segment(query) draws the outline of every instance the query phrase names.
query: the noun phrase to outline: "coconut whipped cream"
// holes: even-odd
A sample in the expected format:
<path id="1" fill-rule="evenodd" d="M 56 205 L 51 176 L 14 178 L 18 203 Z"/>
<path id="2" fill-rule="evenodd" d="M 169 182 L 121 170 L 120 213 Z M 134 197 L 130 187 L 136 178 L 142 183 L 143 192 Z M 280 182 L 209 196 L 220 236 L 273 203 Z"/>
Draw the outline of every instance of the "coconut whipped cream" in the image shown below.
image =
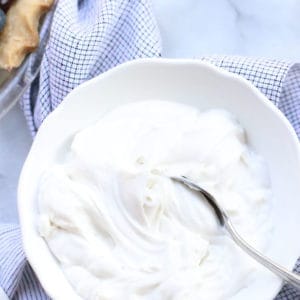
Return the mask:
<path id="1" fill-rule="evenodd" d="M 250 282 L 252 272 L 258 267 L 232 241 L 219 226 L 211 209 L 200 195 L 173 181 L 169 176 L 185 175 L 212 193 L 227 211 L 240 234 L 258 249 L 264 249 L 271 229 L 271 223 L 268 216 L 270 209 L 270 188 L 266 166 L 262 158 L 251 150 L 247 144 L 244 130 L 231 114 L 223 110 L 200 111 L 187 105 L 161 101 L 149 101 L 128 104 L 113 110 L 95 124 L 79 132 L 73 137 L 65 163 L 55 165 L 45 172 L 41 179 L 39 194 L 39 230 L 75 291 L 84 299 L 134 300 L 143 299 L 159 300 L 176 299 L 191 299 L 220 300 L 229 299 Z"/>

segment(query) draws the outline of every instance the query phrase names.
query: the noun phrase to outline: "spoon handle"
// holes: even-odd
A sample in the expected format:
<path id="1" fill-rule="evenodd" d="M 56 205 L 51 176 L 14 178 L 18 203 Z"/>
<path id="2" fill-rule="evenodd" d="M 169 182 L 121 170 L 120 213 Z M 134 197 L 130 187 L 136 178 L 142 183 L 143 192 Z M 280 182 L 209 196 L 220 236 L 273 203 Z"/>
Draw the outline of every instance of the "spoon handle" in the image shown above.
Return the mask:
<path id="1" fill-rule="evenodd" d="M 224 209 L 220 206 L 216 199 L 208 192 L 204 189 L 199 186 L 188 178 L 184 176 L 178 177 L 172 177 L 173 180 L 180 182 L 184 184 L 190 188 L 197 191 L 201 193 L 202 195 L 213 209 L 220 223 L 220 225 L 224 226 L 227 231 L 238 246 L 254 259 L 275 274 L 281 278 L 287 283 L 293 285 L 295 288 L 300 289 L 300 276 L 290 271 L 274 262 L 270 259 L 262 254 L 247 243 L 238 233 L 235 229 Z"/>
<path id="2" fill-rule="evenodd" d="M 251 246 L 238 234 L 230 220 L 229 220 L 226 215 L 224 219 L 225 223 L 224 225 L 226 229 L 238 246 L 244 250 L 244 251 L 258 262 L 263 265 L 272 272 L 281 278 L 287 283 L 293 286 L 298 289 L 300 289 L 300 276 L 292 272 L 281 266 L 262 254 Z"/>

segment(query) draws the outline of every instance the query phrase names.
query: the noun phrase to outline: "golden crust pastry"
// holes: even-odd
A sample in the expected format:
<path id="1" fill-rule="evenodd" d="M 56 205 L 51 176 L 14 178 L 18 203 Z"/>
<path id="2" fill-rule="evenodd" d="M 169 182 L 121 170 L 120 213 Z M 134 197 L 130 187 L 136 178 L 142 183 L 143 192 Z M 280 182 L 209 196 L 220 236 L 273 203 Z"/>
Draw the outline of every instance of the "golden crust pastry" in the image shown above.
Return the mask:
<path id="1" fill-rule="evenodd" d="M 12 5 L 8 11 L 5 26 L 0 34 L 0 68 L 10 70 L 19 66 L 22 62 L 27 54 L 35 50 L 39 42 L 39 35 L 38 33 L 39 21 L 42 15 L 49 10 L 54 1 L 55 0 L 16 0 Z"/>

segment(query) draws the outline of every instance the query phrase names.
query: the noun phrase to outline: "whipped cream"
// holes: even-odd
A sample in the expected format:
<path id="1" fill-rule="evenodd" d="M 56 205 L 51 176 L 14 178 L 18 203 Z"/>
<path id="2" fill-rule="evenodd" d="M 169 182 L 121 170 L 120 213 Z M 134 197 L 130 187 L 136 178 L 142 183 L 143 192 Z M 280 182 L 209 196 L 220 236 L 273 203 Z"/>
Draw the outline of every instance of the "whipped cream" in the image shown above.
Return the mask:
<path id="1" fill-rule="evenodd" d="M 258 266 L 232 242 L 220 227 L 211 209 L 199 194 L 170 179 L 170 176 L 185 175 L 213 194 L 227 211 L 237 229 L 251 244 L 259 249 L 264 249 L 271 231 L 270 210 L 271 195 L 267 169 L 262 158 L 251 150 L 247 144 L 244 130 L 231 114 L 223 110 L 200 111 L 187 105 L 161 101 L 148 101 L 129 104 L 113 110 L 95 124 L 77 133 L 72 140 L 67 157 L 63 163 L 52 166 L 41 178 L 38 201 L 39 207 L 39 230 L 75 291 L 84 299 L 136 300 L 141 299 L 161 300 L 172 299 L 216 299 L 220 300 L 229 299 L 250 282 L 252 273 Z"/>

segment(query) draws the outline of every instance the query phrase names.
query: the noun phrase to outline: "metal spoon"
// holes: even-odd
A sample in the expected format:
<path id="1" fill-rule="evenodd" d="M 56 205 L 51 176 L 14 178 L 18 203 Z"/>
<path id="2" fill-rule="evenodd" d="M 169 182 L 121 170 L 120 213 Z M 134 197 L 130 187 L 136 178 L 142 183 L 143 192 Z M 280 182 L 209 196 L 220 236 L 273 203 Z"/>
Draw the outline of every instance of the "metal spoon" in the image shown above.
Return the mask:
<path id="1" fill-rule="evenodd" d="M 230 220 L 228 215 L 213 196 L 205 190 L 184 176 L 180 177 L 170 177 L 176 181 L 184 184 L 188 187 L 201 193 L 213 209 L 217 217 L 220 224 L 225 227 L 225 228 L 237 245 L 258 262 L 285 281 L 285 282 L 294 286 L 295 288 L 300 289 L 300 276 L 290 271 L 274 262 L 270 259 L 265 256 L 251 246 L 238 234 Z"/>

